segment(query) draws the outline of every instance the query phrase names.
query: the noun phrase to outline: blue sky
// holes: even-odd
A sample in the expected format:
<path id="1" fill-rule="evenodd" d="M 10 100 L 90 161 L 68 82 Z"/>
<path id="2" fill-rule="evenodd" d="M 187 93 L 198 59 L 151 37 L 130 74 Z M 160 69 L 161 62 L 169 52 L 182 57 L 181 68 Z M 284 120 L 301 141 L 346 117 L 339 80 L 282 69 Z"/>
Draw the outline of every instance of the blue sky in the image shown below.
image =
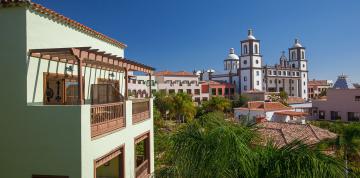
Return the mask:
<path id="1" fill-rule="evenodd" d="M 261 40 L 261 50 L 263 57 L 263 63 L 271 65 L 278 62 L 281 52 L 291 46 L 295 37 L 299 38 L 301 42 L 307 49 L 307 56 L 309 63 L 309 78 L 326 79 L 336 80 L 336 76 L 342 73 L 349 75 L 353 81 L 360 82 L 360 1 L 338 0 L 251 0 L 246 1 L 238 0 L 105 0 L 101 1 L 69 0 L 55 0 L 51 1 L 39 0 L 33 0 L 62 14 L 129 45 L 125 52 L 125 57 L 132 58 L 161 70 L 186 70 L 214 68 L 221 71 L 223 67 L 223 60 L 226 56 L 229 48 L 234 47 L 239 54 L 240 40 L 246 38 L 247 29 L 252 28 L 257 39 Z"/>

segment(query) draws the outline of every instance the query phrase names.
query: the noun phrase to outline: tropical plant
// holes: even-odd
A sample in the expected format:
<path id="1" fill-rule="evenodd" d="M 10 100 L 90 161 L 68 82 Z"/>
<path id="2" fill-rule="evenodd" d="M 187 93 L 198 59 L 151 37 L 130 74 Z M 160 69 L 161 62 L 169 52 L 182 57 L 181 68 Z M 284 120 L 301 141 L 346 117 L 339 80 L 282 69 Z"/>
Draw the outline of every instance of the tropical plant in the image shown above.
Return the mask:
<path id="1" fill-rule="evenodd" d="M 288 94 L 284 91 L 280 91 L 280 93 L 278 94 L 272 94 L 269 96 L 269 100 L 273 102 L 279 102 L 287 106 L 288 106 L 287 99 L 288 101 Z"/>
<path id="2" fill-rule="evenodd" d="M 184 119 L 189 120 L 193 119 L 196 113 L 196 109 L 191 97 L 191 96 L 185 93 L 177 93 L 176 95 L 172 95 L 172 101 L 171 106 L 169 110 L 170 112 L 170 116 L 174 117 L 179 122 L 183 122 L 186 120 Z"/>
<path id="3" fill-rule="evenodd" d="M 170 109 L 172 105 L 172 100 L 173 98 L 169 95 L 168 95 L 164 92 L 160 92 L 162 91 L 154 93 L 155 100 L 154 98 L 154 104 L 161 114 L 161 116 L 167 118 L 167 113 Z"/>
<path id="4" fill-rule="evenodd" d="M 230 111 L 231 107 L 231 102 L 227 99 L 223 97 L 213 97 L 208 101 L 206 101 L 202 103 L 201 107 L 204 113 L 215 112 L 217 111 L 222 112 L 226 112 Z"/>
<path id="5" fill-rule="evenodd" d="M 251 177 L 302 177 L 344 177 L 344 168 L 342 163 L 328 155 L 323 154 L 322 152 L 302 143 L 301 141 L 295 141 L 286 146 L 279 148 L 270 143 L 266 145 L 258 145 L 256 133 L 252 128 L 244 126 L 225 120 L 223 113 L 208 113 L 182 126 L 174 134 L 171 138 L 171 145 L 168 152 L 169 157 L 162 168 L 157 171 L 157 177 L 192 178 L 228 178 Z"/>
<path id="6" fill-rule="evenodd" d="M 235 95 L 234 100 L 232 102 L 232 106 L 233 108 L 246 106 L 248 102 L 251 99 L 248 96 L 244 95 Z"/>

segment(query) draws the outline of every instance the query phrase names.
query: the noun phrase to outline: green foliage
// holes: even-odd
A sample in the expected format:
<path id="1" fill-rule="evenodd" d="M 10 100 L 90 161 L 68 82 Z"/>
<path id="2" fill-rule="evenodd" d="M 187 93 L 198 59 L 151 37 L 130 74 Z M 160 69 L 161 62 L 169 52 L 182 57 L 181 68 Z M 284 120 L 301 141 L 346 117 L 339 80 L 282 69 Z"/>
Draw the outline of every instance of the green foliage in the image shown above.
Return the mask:
<path id="1" fill-rule="evenodd" d="M 334 122 L 322 121 L 314 121 L 311 123 L 320 127 L 327 129 L 339 135 L 338 139 L 334 142 L 330 142 L 322 143 L 324 148 L 329 147 L 336 148 L 336 156 L 344 160 L 344 162 L 348 162 L 348 168 L 350 171 L 350 177 L 360 177 L 360 123 L 346 123 L 339 121 Z"/>
<path id="2" fill-rule="evenodd" d="M 232 107 L 234 108 L 238 107 L 242 107 L 246 106 L 248 102 L 251 99 L 245 95 L 236 95 L 232 103 Z"/>
<path id="3" fill-rule="evenodd" d="M 288 106 L 287 99 L 288 101 L 288 94 L 284 91 L 280 91 L 279 94 L 271 94 L 269 97 L 270 101 L 275 102 L 279 102 L 285 105 L 286 106 Z"/>
<path id="4" fill-rule="evenodd" d="M 194 104 L 190 95 L 184 93 L 180 93 L 168 95 L 166 93 L 162 92 L 157 92 L 159 93 L 155 93 L 155 97 L 154 104 L 156 108 L 158 108 L 159 111 L 163 117 L 167 118 L 168 116 L 179 121 L 184 121 L 185 119 L 189 120 L 193 119 L 196 113 L 196 109 Z"/>
<path id="5" fill-rule="evenodd" d="M 231 104 L 230 100 L 227 99 L 223 97 L 213 97 L 208 101 L 203 102 L 200 109 L 201 115 L 211 112 L 218 112 L 216 111 L 223 112 L 229 112 L 231 109 Z"/>
<path id="6" fill-rule="evenodd" d="M 318 150 L 304 144 L 300 141 L 295 141 L 284 147 L 278 148 L 271 144 L 265 146 L 255 145 L 253 141 L 257 139 L 256 132 L 251 128 L 230 122 L 225 120 L 224 114 L 220 112 L 208 113 L 196 119 L 181 126 L 171 137 L 166 164 L 155 172 L 157 177 L 194 178 L 214 178 L 263 177 L 296 177 L 300 178 L 305 177 L 344 177 L 344 168 L 342 163 L 331 157 L 324 154 Z"/>

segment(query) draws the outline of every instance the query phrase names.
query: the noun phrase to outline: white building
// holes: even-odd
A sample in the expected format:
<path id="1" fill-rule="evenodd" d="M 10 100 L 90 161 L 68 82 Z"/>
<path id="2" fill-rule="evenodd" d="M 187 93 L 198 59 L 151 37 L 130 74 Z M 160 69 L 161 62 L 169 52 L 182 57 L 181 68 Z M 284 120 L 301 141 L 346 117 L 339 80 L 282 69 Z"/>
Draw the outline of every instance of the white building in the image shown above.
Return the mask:
<path id="1" fill-rule="evenodd" d="M 295 39 L 294 45 L 288 49 L 288 58 L 286 57 L 284 51 L 280 59 L 280 63 L 272 66 L 266 65 L 263 63 L 260 45 L 260 40 L 257 40 L 254 36 L 252 30 L 249 29 L 247 39 L 241 41 L 240 46 L 240 56 L 236 55 L 233 48 L 231 48 L 229 54 L 224 61 L 224 73 L 218 73 L 212 70 L 210 71 L 198 72 L 201 80 L 221 80 L 236 84 L 238 93 L 254 90 L 258 91 L 275 92 L 283 91 L 288 92 L 289 96 L 300 97 L 306 100 L 308 99 L 308 93 L 307 89 L 308 81 L 308 70 L 305 47 L 300 44 L 299 40 Z"/>
<path id="2" fill-rule="evenodd" d="M 244 107 L 234 108 L 234 117 L 235 119 L 240 121 L 245 118 L 249 119 L 251 121 L 262 122 L 263 120 L 267 121 L 278 122 L 301 123 L 305 123 L 305 117 L 307 114 L 303 112 L 298 112 L 292 107 L 288 107 L 279 102 L 274 102 L 254 101 L 250 101 L 247 105 L 248 106 Z"/>
<path id="3" fill-rule="evenodd" d="M 1 117 L 0 132 L 2 143 L 0 147 L 1 169 L 1 178 L 90 178 L 111 177 L 130 178 L 147 176 L 154 172 L 153 116 L 152 97 L 145 100 L 129 100 L 127 95 L 128 87 L 127 76 L 129 71 L 139 71 L 152 75 L 154 68 L 126 59 L 124 55 L 126 45 L 47 8 L 27 0 L 20 0 L 14 1 L 0 0 L 0 22 L 1 26 L 0 41 L 0 62 L 2 78 L 0 92 Z"/>
<path id="4" fill-rule="evenodd" d="M 145 98 L 149 97 L 150 93 L 150 87 L 153 93 L 157 91 L 157 82 L 155 81 L 155 77 L 151 77 L 151 79 L 150 80 L 150 76 L 140 75 L 134 75 L 134 74 L 133 72 L 129 73 L 128 86 L 128 91 L 129 97 L 138 98 Z M 151 84 L 151 88 L 150 86 Z"/>
<path id="5" fill-rule="evenodd" d="M 199 80 L 198 76 L 192 73 L 187 72 L 183 71 L 178 72 L 166 71 L 159 71 L 154 74 L 157 85 L 158 91 L 160 92 L 164 92 L 169 94 L 176 93 L 186 93 L 192 96 L 193 100 L 197 102 L 198 102 L 202 101 L 201 90 L 201 85 L 199 84 Z M 204 96 L 207 97 L 209 96 Z"/>

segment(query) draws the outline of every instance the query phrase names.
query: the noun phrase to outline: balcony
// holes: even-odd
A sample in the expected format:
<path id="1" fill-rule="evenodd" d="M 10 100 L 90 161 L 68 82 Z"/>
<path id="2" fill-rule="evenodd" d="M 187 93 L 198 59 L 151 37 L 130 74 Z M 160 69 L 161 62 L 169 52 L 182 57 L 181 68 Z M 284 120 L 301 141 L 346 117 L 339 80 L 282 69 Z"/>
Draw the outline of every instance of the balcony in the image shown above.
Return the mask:
<path id="1" fill-rule="evenodd" d="M 92 105 L 91 108 L 91 137 L 95 137 L 112 131 L 118 129 L 125 127 L 124 103 L 122 102 L 116 102 L 118 103 L 100 104 Z"/>
<path id="2" fill-rule="evenodd" d="M 145 160 L 141 165 L 135 168 L 136 176 L 136 178 L 142 178 L 149 177 L 149 160 Z"/>
<path id="3" fill-rule="evenodd" d="M 133 124 L 143 121 L 150 118 L 150 103 L 148 99 L 142 99 L 140 100 L 133 100 L 132 107 L 132 118 Z"/>

